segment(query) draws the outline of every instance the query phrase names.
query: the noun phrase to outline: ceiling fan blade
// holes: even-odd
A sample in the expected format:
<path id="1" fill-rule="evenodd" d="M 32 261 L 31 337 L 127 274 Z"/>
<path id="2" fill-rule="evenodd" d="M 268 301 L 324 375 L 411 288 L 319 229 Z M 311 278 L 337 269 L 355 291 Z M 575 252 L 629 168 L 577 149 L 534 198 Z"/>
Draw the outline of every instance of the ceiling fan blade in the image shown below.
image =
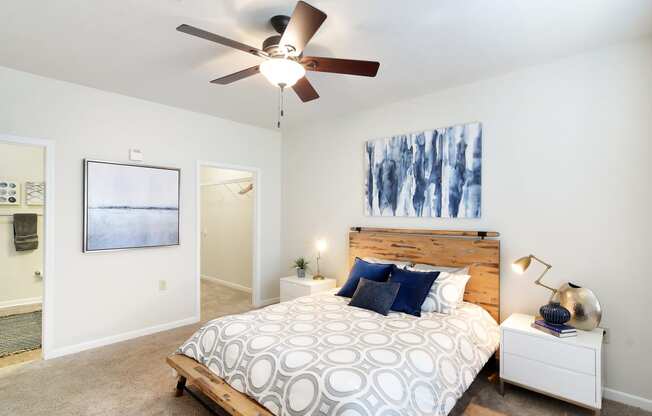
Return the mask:
<path id="1" fill-rule="evenodd" d="M 294 55 L 299 55 L 327 17 L 325 13 L 302 1 L 299 1 L 295 8 L 279 43 L 280 46 L 286 45 L 294 48 Z"/>
<path id="2" fill-rule="evenodd" d="M 322 72 L 326 72 L 373 77 L 375 77 L 378 71 L 380 64 L 379 62 L 358 60 L 341 59 L 322 57 L 302 57 L 301 62 L 307 70 Z"/>
<path id="3" fill-rule="evenodd" d="M 188 34 L 202 38 L 222 45 L 241 50 L 256 56 L 265 57 L 269 56 L 267 53 L 257 48 L 232 40 L 186 24 L 182 24 L 175 29 L 175 30 Z"/>
<path id="4" fill-rule="evenodd" d="M 307 102 L 319 98 L 319 95 L 307 78 L 303 77 L 304 78 L 299 79 L 292 88 L 302 101 Z"/>
<path id="5" fill-rule="evenodd" d="M 259 66 L 254 66 L 234 73 L 223 77 L 212 80 L 211 83 L 223 85 L 229 84 L 234 82 L 251 76 L 259 73 Z"/>

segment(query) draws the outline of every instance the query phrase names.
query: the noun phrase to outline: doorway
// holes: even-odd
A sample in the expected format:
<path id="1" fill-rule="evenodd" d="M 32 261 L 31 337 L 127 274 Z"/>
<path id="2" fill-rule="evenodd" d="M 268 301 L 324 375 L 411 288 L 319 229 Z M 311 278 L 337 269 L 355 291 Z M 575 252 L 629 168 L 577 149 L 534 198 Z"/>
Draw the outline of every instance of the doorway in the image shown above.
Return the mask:
<path id="1" fill-rule="evenodd" d="M 257 251 L 256 244 L 258 224 L 256 220 L 258 193 L 258 170 L 205 163 L 200 163 L 199 168 L 199 196 L 198 200 L 200 300 L 200 321 L 207 321 L 223 315 L 247 311 L 256 303 L 257 283 Z"/>
<path id="2" fill-rule="evenodd" d="M 45 242 L 46 231 L 52 227 L 45 220 L 51 211 L 48 206 L 52 198 L 46 198 L 46 177 L 52 177 L 47 161 L 51 154 L 50 149 L 51 143 L 39 140 L 0 135 L 0 238 L 0 368 L 15 366 L 41 359 L 44 355 L 46 336 L 44 317 L 45 291 L 44 276 L 52 257 Z"/>

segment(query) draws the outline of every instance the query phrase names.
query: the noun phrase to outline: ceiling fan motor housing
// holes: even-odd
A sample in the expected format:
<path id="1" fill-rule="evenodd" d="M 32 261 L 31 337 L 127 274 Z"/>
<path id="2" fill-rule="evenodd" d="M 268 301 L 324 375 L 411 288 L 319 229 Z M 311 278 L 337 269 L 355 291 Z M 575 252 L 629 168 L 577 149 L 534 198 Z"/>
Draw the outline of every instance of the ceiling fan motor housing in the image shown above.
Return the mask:
<path id="1" fill-rule="evenodd" d="M 269 37 L 263 42 L 262 49 L 272 57 L 278 57 L 282 56 L 285 57 L 286 53 L 290 54 L 296 50 L 290 44 L 282 48 L 278 46 L 281 40 L 281 35 L 275 35 L 270 37 Z"/>
<path id="2" fill-rule="evenodd" d="M 273 56 L 274 52 L 278 53 L 278 46 L 280 42 L 281 38 L 281 35 L 275 35 L 269 37 L 263 41 L 262 48 L 263 50 Z"/>
<path id="3" fill-rule="evenodd" d="M 294 52 L 295 48 L 287 44 L 286 48 L 278 48 L 283 34 L 290 20 L 290 16 L 280 15 L 275 15 L 270 20 L 271 24 L 279 35 L 271 36 L 264 40 L 262 47 L 262 49 L 272 57 L 283 56 L 287 53 Z"/>

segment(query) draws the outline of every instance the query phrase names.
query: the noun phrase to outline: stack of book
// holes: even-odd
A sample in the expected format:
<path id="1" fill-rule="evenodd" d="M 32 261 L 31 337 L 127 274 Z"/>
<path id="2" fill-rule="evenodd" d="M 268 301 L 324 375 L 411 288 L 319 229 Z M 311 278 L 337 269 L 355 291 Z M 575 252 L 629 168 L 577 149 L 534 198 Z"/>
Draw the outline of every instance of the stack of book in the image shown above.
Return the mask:
<path id="1" fill-rule="evenodd" d="M 577 331 L 574 327 L 567 325 L 555 325 L 548 323 L 542 319 L 536 320 L 532 323 L 532 327 L 536 329 L 554 336 L 561 338 L 572 337 L 577 336 Z"/>

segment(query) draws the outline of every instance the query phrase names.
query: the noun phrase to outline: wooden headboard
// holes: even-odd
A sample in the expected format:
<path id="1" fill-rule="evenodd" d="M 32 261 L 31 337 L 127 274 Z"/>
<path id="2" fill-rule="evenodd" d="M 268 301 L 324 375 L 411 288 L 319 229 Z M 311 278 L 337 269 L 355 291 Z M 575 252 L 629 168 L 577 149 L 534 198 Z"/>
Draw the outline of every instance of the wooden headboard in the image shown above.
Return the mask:
<path id="1" fill-rule="evenodd" d="M 465 301 L 480 305 L 490 313 L 496 321 L 500 323 L 500 245 L 498 232 L 462 231 L 448 231 L 413 229 L 374 228 L 353 227 L 349 234 L 349 269 L 352 265 L 356 257 L 372 257 L 381 259 L 453 267 L 470 265 L 471 278 L 467 284 L 464 297 Z"/>

